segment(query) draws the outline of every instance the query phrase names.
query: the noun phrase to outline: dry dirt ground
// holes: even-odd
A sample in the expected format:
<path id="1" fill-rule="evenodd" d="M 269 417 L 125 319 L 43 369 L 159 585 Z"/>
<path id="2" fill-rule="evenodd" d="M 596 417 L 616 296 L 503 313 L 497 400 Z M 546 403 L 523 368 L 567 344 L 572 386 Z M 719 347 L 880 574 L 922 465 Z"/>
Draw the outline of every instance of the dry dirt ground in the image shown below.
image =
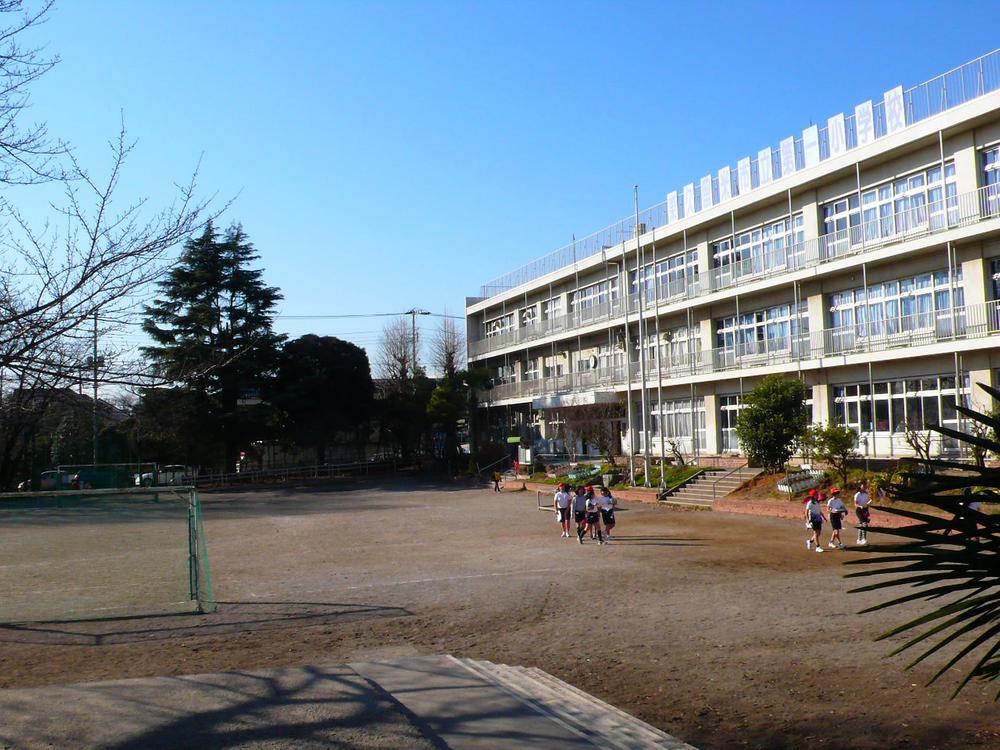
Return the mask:
<path id="1" fill-rule="evenodd" d="M 721 513 L 679 511 L 631 503 L 621 512 L 615 541 L 606 547 L 562 539 L 550 513 L 537 512 L 534 493 L 369 481 L 202 495 L 219 608 L 217 614 L 0 627 L 0 687 L 23 687 L 138 676 L 187 674 L 289 665 L 332 664 L 400 655 L 445 653 L 512 664 L 537 666 L 705 750 L 728 748 L 1000 748 L 1000 704 L 993 702 L 996 685 L 973 684 L 949 701 L 960 672 L 952 671 L 930 689 L 923 685 L 943 658 L 904 672 L 904 658 L 885 659 L 895 641 L 875 643 L 873 637 L 919 609 L 856 615 L 879 596 L 851 593 L 842 562 L 863 552 L 808 553 L 800 522 Z"/>

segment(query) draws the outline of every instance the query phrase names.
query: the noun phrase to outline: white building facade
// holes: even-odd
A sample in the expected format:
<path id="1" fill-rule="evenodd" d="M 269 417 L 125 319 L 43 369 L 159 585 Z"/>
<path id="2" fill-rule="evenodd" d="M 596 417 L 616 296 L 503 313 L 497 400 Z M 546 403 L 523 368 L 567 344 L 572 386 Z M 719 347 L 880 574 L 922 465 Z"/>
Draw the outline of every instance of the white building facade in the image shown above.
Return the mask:
<path id="1" fill-rule="evenodd" d="M 672 191 L 663 202 L 485 285 L 480 296 L 466 300 L 470 366 L 490 369 L 495 387 L 480 394 L 483 415 L 498 437 L 521 434 L 542 453 L 583 447 L 586 420 L 614 421 L 624 449 L 656 459 L 677 450 L 702 459 L 740 453 L 734 425 L 742 398 L 768 373 L 801 379 L 811 392 L 812 421 L 848 424 L 859 433 L 859 452 L 875 459 L 913 454 L 905 434 L 929 424 L 963 427 L 956 403 L 989 410 L 994 407 L 975 383 L 1000 383 L 1000 57 L 999 50 L 909 90 L 898 87 L 801 133 Z M 934 451 L 952 453 L 957 446 L 941 439 Z"/>

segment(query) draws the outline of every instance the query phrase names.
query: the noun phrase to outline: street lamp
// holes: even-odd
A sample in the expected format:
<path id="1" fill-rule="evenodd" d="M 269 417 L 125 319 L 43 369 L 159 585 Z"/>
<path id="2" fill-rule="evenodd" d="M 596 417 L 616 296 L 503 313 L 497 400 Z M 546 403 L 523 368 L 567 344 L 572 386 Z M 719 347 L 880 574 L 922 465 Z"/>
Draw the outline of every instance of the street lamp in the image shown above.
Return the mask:
<path id="1" fill-rule="evenodd" d="M 416 380 L 417 368 L 417 360 L 416 331 L 415 320 L 417 315 L 431 315 L 431 312 L 420 308 L 414 307 L 404 313 L 411 316 L 411 333 L 412 355 L 412 365 L 413 379 Z"/>

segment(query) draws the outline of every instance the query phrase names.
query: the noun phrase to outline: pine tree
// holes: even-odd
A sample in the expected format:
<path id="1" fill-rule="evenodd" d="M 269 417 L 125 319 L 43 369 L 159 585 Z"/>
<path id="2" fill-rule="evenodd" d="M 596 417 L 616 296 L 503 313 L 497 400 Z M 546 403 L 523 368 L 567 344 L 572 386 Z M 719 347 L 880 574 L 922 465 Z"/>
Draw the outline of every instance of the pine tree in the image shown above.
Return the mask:
<path id="1" fill-rule="evenodd" d="M 176 266 L 159 285 L 159 296 L 145 310 L 144 330 L 157 345 L 145 348 L 161 375 L 172 382 L 179 383 L 208 398 L 211 406 L 203 416 L 206 438 L 214 434 L 221 441 L 224 465 L 231 470 L 241 450 L 260 428 L 252 411 L 239 405 L 245 395 L 259 393 L 274 373 L 283 336 L 274 333 L 272 326 L 275 304 L 282 298 L 278 289 L 264 284 L 262 270 L 250 267 L 259 258 L 240 225 L 231 226 L 222 237 L 210 223 L 201 236 L 188 242 Z"/>

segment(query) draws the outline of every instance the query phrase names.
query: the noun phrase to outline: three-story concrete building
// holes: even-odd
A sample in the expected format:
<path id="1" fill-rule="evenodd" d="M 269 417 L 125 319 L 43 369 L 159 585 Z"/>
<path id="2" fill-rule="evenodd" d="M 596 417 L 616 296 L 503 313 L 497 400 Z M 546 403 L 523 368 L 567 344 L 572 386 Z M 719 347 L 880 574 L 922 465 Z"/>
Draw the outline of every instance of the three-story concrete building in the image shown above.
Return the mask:
<path id="1" fill-rule="evenodd" d="M 1000 117 L 1000 50 L 912 88 L 897 87 L 844 113 L 670 193 L 665 201 L 486 284 L 480 295 L 466 301 L 470 365 L 490 368 L 495 387 L 481 394 L 484 416 L 498 434 L 529 436 L 538 452 L 555 452 L 587 438 L 580 425 L 597 419 L 616 432 L 624 450 L 656 459 L 677 450 L 703 458 L 740 452 L 734 426 L 743 395 L 770 372 L 802 379 L 810 389 L 813 422 L 841 422 L 858 430 L 860 453 L 877 459 L 912 454 L 906 433 L 932 423 L 962 427 L 955 402 L 993 408 L 974 383 L 1000 384 Z M 935 452 L 955 451 L 947 440 L 936 441 Z"/>

